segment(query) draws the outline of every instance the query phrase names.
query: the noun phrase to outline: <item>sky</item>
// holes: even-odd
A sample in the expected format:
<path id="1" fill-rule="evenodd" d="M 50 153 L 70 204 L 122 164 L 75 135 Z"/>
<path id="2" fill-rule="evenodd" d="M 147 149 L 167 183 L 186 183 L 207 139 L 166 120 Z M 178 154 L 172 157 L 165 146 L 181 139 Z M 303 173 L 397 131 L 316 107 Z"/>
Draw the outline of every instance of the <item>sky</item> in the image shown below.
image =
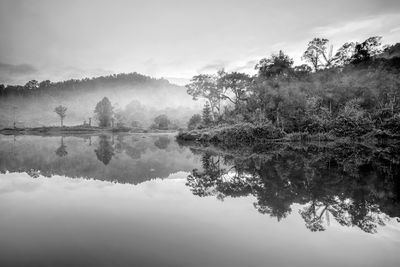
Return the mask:
<path id="1" fill-rule="evenodd" d="M 328 38 L 335 49 L 348 41 L 362 41 L 371 36 L 383 36 L 383 44 L 393 44 L 400 41 L 400 0 L 394 0 L 252 0 L 129 0 L 67 0 L 0 0 L 0 83 L 11 84 L 23 84 L 30 79 L 58 81 L 73 78 L 91 77 L 124 72 L 137 72 L 157 78 L 164 77 L 175 83 L 184 84 L 193 76 L 202 73 L 213 73 L 222 68 L 228 71 L 239 71 L 252 74 L 256 63 L 262 58 L 282 50 L 293 58 L 296 64 L 302 64 L 301 56 L 308 42 L 315 37 Z"/>

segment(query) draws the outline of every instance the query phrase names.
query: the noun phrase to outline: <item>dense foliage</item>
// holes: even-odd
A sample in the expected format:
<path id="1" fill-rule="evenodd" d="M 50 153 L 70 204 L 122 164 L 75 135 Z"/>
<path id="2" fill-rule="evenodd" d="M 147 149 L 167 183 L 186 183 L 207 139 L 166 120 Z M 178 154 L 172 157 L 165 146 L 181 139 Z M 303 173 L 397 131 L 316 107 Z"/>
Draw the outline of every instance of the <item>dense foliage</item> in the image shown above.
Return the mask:
<path id="1" fill-rule="evenodd" d="M 338 137 L 347 136 L 361 136 L 378 129 L 384 131 L 388 134 L 399 134 L 400 98 L 400 44 L 382 47 L 380 37 L 372 37 L 360 43 L 347 43 L 340 47 L 334 55 L 328 39 L 315 38 L 309 43 L 303 56 L 304 60 L 311 65 L 293 66 L 293 60 L 281 51 L 268 58 L 261 59 L 255 67 L 258 73 L 252 77 L 237 72 L 227 73 L 223 70 L 214 75 L 196 75 L 187 86 L 187 92 L 195 99 L 200 97 L 205 99 L 211 108 L 212 116 L 212 123 L 203 121 L 203 126 L 217 127 L 221 125 L 247 123 L 258 125 L 272 125 L 287 134 L 299 132 L 312 134 L 324 132 L 333 134 Z"/>
<path id="2" fill-rule="evenodd" d="M 132 86 L 140 84 L 155 84 L 159 85 L 160 83 L 169 84 L 168 80 L 160 79 L 155 79 L 135 72 L 133 73 L 123 73 L 97 77 L 92 78 L 74 79 L 58 82 L 52 82 L 49 80 L 39 82 L 35 80 L 28 81 L 25 85 L 8 85 L 0 84 L 0 97 L 5 97 L 11 95 L 21 96 L 34 94 L 38 95 L 47 94 L 54 94 L 60 91 L 71 90 L 73 91 L 86 90 L 90 88 L 94 89 L 100 86 L 105 87 Z"/>
<path id="3" fill-rule="evenodd" d="M 99 102 L 98 102 L 96 106 L 94 111 L 96 118 L 98 121 L 100 127 L 110 127 L 113 119 L 113 108 L 110 101 L 107 97 L 105 97 Z"/>

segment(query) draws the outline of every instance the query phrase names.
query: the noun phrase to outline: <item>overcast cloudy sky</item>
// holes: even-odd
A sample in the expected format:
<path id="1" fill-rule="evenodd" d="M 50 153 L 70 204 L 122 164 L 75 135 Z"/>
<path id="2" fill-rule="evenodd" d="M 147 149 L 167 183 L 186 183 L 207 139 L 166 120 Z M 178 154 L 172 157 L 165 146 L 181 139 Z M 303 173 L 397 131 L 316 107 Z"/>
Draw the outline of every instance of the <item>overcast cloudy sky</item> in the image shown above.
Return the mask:
<path id="1" fill-rule="evenodd" d="M 400 0 L 238 0 L 142 0 L 123 1 L 119 0 L 66 1 L 48 0 L 23 1 L 13 0 L 0 0 L 0 83 L 22 83 L 34 78 L 39 80 L 48 79 L 55 81 L 70 78 L 89 77 L 114 73 L 135 71 L 156 77 L 176 78 L 171 80 L 181 82 L 199 73 L 213 72 L 222 67 L 230 71 L 234 70 L 252 72 L 257 60 L 281 49 L 294 58 L 296 63 L 300 63 L 300 57 L 308 41 L 314 37 L 324 37 L 330 39 L 335 48 L 347 41 L 362 41 L 370 36 L 382 35 L 384 43 L 393 43 L 400 42 Z"/>

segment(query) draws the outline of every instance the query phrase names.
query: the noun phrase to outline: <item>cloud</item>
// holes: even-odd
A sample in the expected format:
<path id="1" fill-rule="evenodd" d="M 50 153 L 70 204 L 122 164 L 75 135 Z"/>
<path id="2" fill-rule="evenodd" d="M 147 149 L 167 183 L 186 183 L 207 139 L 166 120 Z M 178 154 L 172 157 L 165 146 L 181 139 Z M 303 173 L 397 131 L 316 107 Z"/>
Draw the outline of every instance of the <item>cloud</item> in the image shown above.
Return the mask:
<path id="1" fill-rule="evenodd" d="M 387 14 L 379 16 L 367 17 L 358 20 L 354 20 L 350 21 L 337 23 L 332 25 L 328 25 L 314 28 L 312 32 L 318 36 L 329 37 L 341 36 L 358 34 L 361 32 L 367 35 L 382 35 L 389 32 L 394 32 L 398 31 L 398 28 L 393 28 L 400 24 L 400 14 Z"/>
<path id="2" fill-rule="evenodd" d="M 233 71 L 242 72 L 254 72 L 255 65 L 260 61 L 257 59 L 253 59 L 255 60 L 250 60 L 246 62 L 243 64 L 239 64 L 235 67 L 232 68 Z"/>
<path id="3" fill-rule="evenodd" d="M 216 61 L 216 62 L 209 64 L 206 65 L 197 70 L 198 73 L 204 73 L 217 72 L 217 71 L 226 67 L 227 63 L 226 61 Z"/>
<path id="4" fill-rule="evenodd" d="M 171 83 L 183 86 L 184 85 L 188 84 L 190 82 L 190 78 L 173 77 L 163 77 L 166 79 Z"/>
<path id="5" fill-rule="evenodd" d="M 16 65 L 0 62 L 0 73 L 6 75 L 21 75 L 32 74 L 37 72 L 37 69 L 33 66 L 29 64 L 22 64 Z"/>
<path id="6" fill-rule="evenodd" d="M 390 30 L 391 33 L 400 31 L 400 27 L 397 27 Z"/>
<path id="7" fill-rule="evenodd" d="M 33 65 L 27 64 L 17 64 L 17 65 L 0 62 L 0 83 L 19 83 L 27 80 L 32 79 L 32 77 L 38 73 L 38 71 Z"/>
<path id="8" fill-rule="evenodd" d="M 39 69 L 32 65 L 28 64 L 20 64 L 16 65 L 0 62 L 0 84 L 17 84 L 22 85 L 30 80 L 34 79 L 39 81 L 43 80 L 60 81 L 71 79 L 79 79 L 89 77 L 94 77 L 108 75 L 112 74 L 115 72 L 100 68 L 89 68 L 85 69 L 79 67 L 69 66 L 54 68 L 48 68 Z"/>

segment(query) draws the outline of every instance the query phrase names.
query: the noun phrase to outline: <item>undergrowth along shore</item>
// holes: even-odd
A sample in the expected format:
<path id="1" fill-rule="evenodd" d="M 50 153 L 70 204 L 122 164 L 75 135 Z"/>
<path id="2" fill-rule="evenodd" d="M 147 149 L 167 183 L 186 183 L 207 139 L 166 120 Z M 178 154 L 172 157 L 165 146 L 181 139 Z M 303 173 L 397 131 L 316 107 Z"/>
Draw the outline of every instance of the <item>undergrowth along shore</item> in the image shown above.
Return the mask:
<path id="1" fill-rule="evenodd" d="M 359 132 L 346 132 L 333 130 L 326 132 L 317 132 L 313 133 L 307 132 L 299 132 L 287 133 L 271 124 L 259 125 L 248 123 L 240 123 L 242 124 L 225 125 L 221 125 L 214 127 L 179 132 L 177 136 L 177 140 L 188 141 L 195 141 L 204 143 L 221 144 L 228 146 L 246 145 L 250 144 L 268 142 L 288 142 L 311 141 L 335 141 L 341 139 L 355 139 L 364 140 L 376 138 L 387 138 L 400 139 L 400 135 L 389 130 L 383 129 L 371 129 L 370 131 L 359 134 Z"/>

